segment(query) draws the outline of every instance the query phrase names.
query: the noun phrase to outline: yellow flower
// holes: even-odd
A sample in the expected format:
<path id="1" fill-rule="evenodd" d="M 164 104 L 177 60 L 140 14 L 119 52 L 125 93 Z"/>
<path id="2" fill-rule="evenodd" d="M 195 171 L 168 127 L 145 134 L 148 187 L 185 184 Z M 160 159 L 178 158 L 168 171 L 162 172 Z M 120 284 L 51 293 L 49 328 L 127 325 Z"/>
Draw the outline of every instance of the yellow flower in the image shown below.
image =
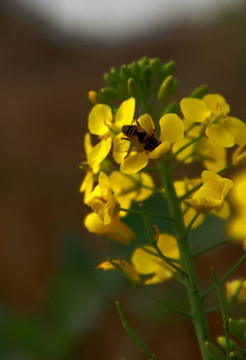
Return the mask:
<path id="1" fill-rule="evenodd" d="M 150 275 L 150 277 L 144 282 L 146 285 L 159 283 L 171 278 L 174 274 L 175 270 L 162 259 L 158 254 L 154 247 L 149 245 L 145 245 L 143 249 L 138 247 L 134 252 L 132 256 L 132 263 L 137 272 L 142 275 Z M 158 240 L 157 244 L 162 253 L 167 257 L 175 259 L 179 259 L 180 257 L 179 251 L 176 240 L 173 236 L 166 234 L 160 234 Z"/>
<path id="2" fill-rule="evenodd" d="M 122 126 L 127 124 L 131 124 L 133 120 L 135 109 L 135 101 L 134 97 L 124 101 L 119 107 L 115 117 L 113 117 L 112 110 L 108 105 L 102 104 L 96 104 L 92 109 L 89 114 L 88 122 L 88 126 L 90 133 L 98 136 L 101 140 L 98 144 L 93 147 L 88 155 L 88 162 L 91 167 L 98 165 L 105 159 L 109 152 L 111 148 L 112 143 L 112 139 L 121 131 Z"/>
<path id="3" fill-rule="evenodd" d="M 241 145 L 246 145 L 246 124 L 237 118 L 229 116 L 230 108 L 225 99 L 220 94 L 208 94 L 203 97 L 203 99 L 191 98 L 183 98 L 180 103 L 181 110 L 185 118 L 188 122 L 205 124 L 206 128 L 205 132 L 208 138 L 217 144 L 223 147 L 231 147 L 236 144 Z"/>
<path id="4" fill-rule="evenodd" d="M 187 147 L 176 155 L 177 159 L 186 163 L 190 163 L 193 161 L 202 161 L 205 167 L 210 170 L 217 172 L 224 168 L 226 165 L 226 150 L 222 147 L 213 142 L 207 137 L 202 137 L 201 139 L 191 145 Z M 191 137 L 189 131 L 189 136 L 186 136 L 182 139 L 174 144 L 172 148 L 173 154 L 177 151 L 182 147 L 190 142 L 194 138 Z"/>
<path id="5" fill-rule="evenodd" d="M 86 174 L 80 188 L 80 192 L 84 192 L 84 203 L 87 204 L 88 200 L 88 198 L 93 189 L 94 181 L 94 175 L 98 173 L 100 169 L 100 165 L 96 164 L 91 168 L 88 163 L 87 161 L 83 161 L 81 165 L 82 168 L 86 170 Z M 84 138 L 84 145 L 86 156 L 86 160 L 92 148 L 90 133 L 86 133 L 85 137 Z"/>
<path id="6" fill-rule="evenodd" d="M 133 266 L 123 259 L 121 259 L 119 260 L 105 261 L 99 264 L 97 268 L 103 269 L 104 271 L 111 270 L 116 270 L 122 272 L 132 283 L 136 284 L 140 284 L 140 277 L 136 270 L 135 270 Z"/>
<path id="7" fill-rule="evenodd" d="M 229 301 L 233 299 L 235 301 L 241 303 L 246 302 L 246 280 L 242 281 L 243 280 L 234 280 L 226 283 L 226 291 L 227 297 Z"/>
<path id="8" fill-rule="evenodd" d="M 191 199 L 186 201 L 198 211 L 202 213 L 206 213 L 214 209 L 218 212 L 221 211 L 224 205 L 224 200 L 227 195 L 229 191 L 233 186 L 233 182 L 230 179 L 224 178 L 217 174 L 209 170 L 204 170 L 201 175 L 203 184 L 199 190 L 195 193 Z"/>
<path id="9" fill-rule="evenodd" d="M 246 192 L 246 170 L 243 171 L 236 175 L 234 179 L 234 183 L 235 183 L 234 187 L 231 192 L 230 197 L 234 206 L 235 210 L 235 214 L 234 215 L 229 222 L 228 227 L 228 232 L 231 237 L 241 238 L 240 243 L 246 236 L 246 208 L 245 204 Z"/>
<path id="10" fill-rule="evenodd" d="M 99 235 L 105 235 L 109 237 L 111 239 L 122 244 L 128 245 L 129 244 L 133 241 L 134 241 L 136 237 L 133 231 L 126 225 L 122 222 L 121 221 L 119 217 L 117 216 L 112 217 L 111 222 L 110 224 L 106 225 L 104 225 L 103 221 L 94 213 L 90 213 L 85 217 L 84 224 L 88 231 Z"/>
<path id="11" fill-rule="evenodd" d="M 122 208 L 129 209 L 131 205 L 132 201 L 140 202 L 146 199 L 152 195 L 153 191 L 151 188 L 154 188 L 154 183 L 152 178 L 148 174 L 144 173 L 135 174 L 131 175 L 122 174 L 121 172 L 117 171 L 113 171 L 109 177 L 111 183 L 112 189 L 116 197 Z M 127 215 L 127 212 L 120 211 L 119 215 L 122 217 L 123 216 Z"/>
<path id="12" fill-rule="evenodd" d="M 168 152 L 172 144 L 182 138 L 184 129 L 182 120 L 175 114 L 167 114 L 162 116 L 159 122 L 160 126 L 160 144 L 151 151 L 145 149 L 145 143 L 140 141 L 136 135 L 132 142 L 125 140 L 125 136 L 123 134 L 119 134 L 114 141 L 114 150 L 113 155 L 116 162 L 121 164 L 120 169 L 122 173 L 129 174 L 135 174 L 146 166 L 147 166 L 149 159 L 158 159 L 164 154 Z M 147 135 L 155 134 L 155 127 L 152 119 L 149 114 L 142 114 L 135 124 L 139 124 L 141 128 L 145 130 Z M 116 149 L 121 147 L 123 152 L 119 153 Z"/>
<path id="13" fill-rule="evenodd" d="M 118 214 L 120 205 L 119 204 L 112 191 L 110 181 L 108 177 L 104 172 L 100 172 L 98 180 L 99 184 L 95 188 L 88 197 L 88 201 L 87 203 L 92 209 L 99 217 L 103 222 L 105 226 L 111 223 L 112 217 Z"/>
<path id="14" fill-rule="evenodd" d="M 174 184 L 175 190 L 178 197 L 182 197 L 187 191 L 191 190 L 195 186 L 200 183 L 201 180 L 198 178 L 196 179 L 186 179 L 183 181 L 175 181 Z M 186 226 L 188 226 L 192 219 L 193 219 L 197 212 L 195 208 L 191 207 L 186 201 L 182 201 L 181 204 L 182 213 L 184 214 L 183 217 L 185 225 Z M 201 214 L 196 220 L 193 225 L 192 228 L 199 227 L 197 226 L 201 225 L 205 218 L 203 214 Z"/>

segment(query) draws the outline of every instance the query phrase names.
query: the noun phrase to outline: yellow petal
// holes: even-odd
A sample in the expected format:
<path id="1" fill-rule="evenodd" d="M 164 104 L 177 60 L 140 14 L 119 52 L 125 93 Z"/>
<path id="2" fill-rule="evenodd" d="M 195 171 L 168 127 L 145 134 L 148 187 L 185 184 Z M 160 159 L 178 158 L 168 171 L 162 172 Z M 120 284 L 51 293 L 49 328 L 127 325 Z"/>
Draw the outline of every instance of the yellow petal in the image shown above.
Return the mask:
<path id="1" fill-rule="evenodd" d="M 110 107 L 106 105 L 102 104 L 96 104 L 92 109 L 89 114 L 88 125 L 89 130 L 91 134 L 99 135 L 100 136 L 105 135 L 109 130 L 110 125 L 111 127 L 112 121 L 112 112 Z"/>
<path id="2" fill-rule="evenodd" d="M 87 132 L 84 137 L 84 146 L 86 154 L 87 156 L 88 154 L 92 149 L 91 139 L 90 134 L 91 133 Z"/>
<path id="3" fill-rule="evenodd" d="M 196 153 L 203 161 L 206 168 L 213 171 L 213 172 L 217 172 L 224 168 L 226 165 L 226 149 L 210 140 L 209 138 L 203 137 L 204 138 L 200 139 L 196 146 Z"/>
<path id="4" fill-rule="evenodd" d="M 92 171 L 88 171 L 82 183 L 80 188 L 80 192 L 85 192 L 84 197 L 84 203 L 87 204 L 88 202 L 88 198 L 91 193 L 93 189 L 94 179 L 93 173 Z"/>
<path id="5" fill-rule="evenodd" d="M 137 248 L 133 253 L 132 258 L 132 262 L 135 268 L 139 274 L 146 275 L 152 274 L 156 273 L 160 271 L 164 263 L 164 261 L 157 256 L 151 254 L 147 252 L 140 248 Z M 157 254 L 153 246 L 145 246 L 146 249 L 156 254 Z"/>
<path id="6" fill-rule="evenodd" d="M 180 103 L 181 110 L 183 114 L 186 119 L 192 122 L 203 122 L 209 118 L 211 114 L 211 112 L 204 101 L 200 99 L 194 98 L 183 98 Z"/>
<path id="7" fill-rule="evenodd" d="M 118 109 L 116 114 L 115 121 L 115 125 L 120 131 L 123 125 L 127 125 L 132 123 L 135 111 L 135 99 L 132 97 L 122 102 L 122 103 Z"/>
<path id="8" fill-rule="evenodd" d="M 207 104 L 208 109 L 209 109 L 216 115 L 224 115 L 229 113 L 230 111 L 230 107 L 227 103 L 224 97 L 219 94 L 208 94 L 203 97 L 203 101 Z"/>
<path id="9" fill-rule="evenodd" d="M 211 213 L 212 214 L 219 218 L 224 220 L 228 219 L 231 213 L 229 203 L 226 201 L 224 201 L 224 203 L 223 207 L 219 212 L 215 210 L 212 210 Z"/>
<path id="10" fill-rule="evenodd" d="M 177 159 L 183 161 L 181 160 L 187 159 L 183 162 L 188 163 L 192 162 L 193 158 L 192 156 L 188 157 L 188 156 L 192 154 L 194 147 L 194 145 L 189 145 L 191 146 L 188 146 L 179 153 L 176 155 Z M 185 145 L 189 143 L 192 140 L 188 137 L 185 137 L 180 140 L 174 143 L 172 147 L 172 152 L 175 153 Z"/>
<path id="11" fill-rule="evenodd" d="M 105 159 L 109 152 L 111 148 L 111 145 L 112 141 L 110 137 L 105 138 L 107 139 L 102 139 L 98 144 L 94 146 L 90 152 L 88 154 L 88 164 L 89 164 L 91 168 L 95 168 L 97 166 Z"/>
<path id="12" fill-rule="evenodd" d="M 228 117 L 224 120 L 223 125 L 227 130 L 228 132 L 232 134 L 235 139 L 236 144 L 241 145 L 245 145 L 246 143 L 246 123 L 235 117 Z"/>
<path id="13" fill-rule="evenodd" d="M 100 219 L 95 213 L 92 213 L 87 215 L 84 221 L 84 224 L 88 231 L 94 233 L 101 235 L 106 235 L 112 239 L 122 244 L 126 244 L 126 245 L 130 244 L 134 239 L 135 241 L 135 235 L 133 231 L 116 217 L 113 218 L 110 224 L 106 225 L 104 225 L 102 221 Z"/>
<path id="14" fill-rule="evenodd" d="M 163 155 L 168 152 L 171 146 L 171 142 L 169 141 L 164 141 L 152 151 L 148 153 L 149 159 L 157 159 L 161 157 Z"/>
<path id="15" fill-rule="evenodd" d="M 126 156 L 127 156 L 131 143 L 130 141 L 124 139 L 124 137 L 125 137 L 123 133 L 120 133 L 114 138 L 113 143 L 113 157 L 116 163 L 121 164 Z"/>
<path id="16" fill-rule="evenodd" d="M 158 241 L 158 246 L 162 253 L 166 256 L 171 258 L 178 259 L 180 258 L 180 255 L 178 246 L 177 241 L 174 236 L 167 234 L 160 234 Z"/>
<path id="17" fill-rule="evenodd" d="M 170 113 L 163 116 L 161 118 L 159 122 L 160 124 L 160 141 L 170 141 L 171 143 L 175 142 L 179 140 L 183 137 L 184 133 L 184 126 L 183 122 L 178 115 Z"/>
<path id="18" fill-rule="evenodd" d="M 226 128 L 219 124 L 213 124 L 207 127 L 205 132 L 208 137 L 209 138 L 214 142 L 219 145 L 227 148 L 231 147 L 235 145 L 235 139 L 233 135 L 229 132 L 226 129 Z"/>
<path id="19" fill-rule="evenodd" d="M 143 114 L 138 118 L 138 122 L 140 126 L 144 128 L 149 134 L 152 134 L 155 130 L 155 125 L 150 115 L 148 114 Z"/>
<path id="20" fill-rule="evenodd" d="M 137 192 L 136 195 L 135 197 L 134 195 L 134 201 L 139 202 L 144 200 L 151 196 L 153 192 L 152 190 L 142 187 L 143 186 L 147 186 L 151 188 L 154 188 L 154 184 L 153 180 L 150 175 L 142 172 L 136 175 L 140 176 L 140 187 Z"/>
<path id="21" fill-rule="evenodd" d="M 173 275 L 173 272 L 170 271 L 170 269 L 163 269 L 163 271 L 159 273 L 158 273 L 151 277 L 145 280 L 144 283 L 146 285 L 152 285 L 157 284 L 170 279 Z"/>
<path id="22" fill-rule="evenodd" d="M 120 167 L 121 172 L 125 173 L 126 174 L 134 174 L 141 170 L 143 168 L 148 164 L 148 156 L 146 151 L 142 152 L 143 153 L 133 151 L 124 159 Z"/>

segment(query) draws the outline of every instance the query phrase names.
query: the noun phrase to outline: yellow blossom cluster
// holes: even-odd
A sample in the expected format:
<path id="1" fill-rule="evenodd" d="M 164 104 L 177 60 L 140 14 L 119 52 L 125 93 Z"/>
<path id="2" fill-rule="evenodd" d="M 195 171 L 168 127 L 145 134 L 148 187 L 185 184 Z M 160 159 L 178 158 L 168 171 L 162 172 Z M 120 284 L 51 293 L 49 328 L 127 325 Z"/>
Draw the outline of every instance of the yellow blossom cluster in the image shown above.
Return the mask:
<path id="1" fill-rule="evenodd" d="M 230 108 L 225 99 L 219 94 L 207 94 L 202 99 L 190 97 L 182 99 L 180 103 L 180 117 L 175 113 L 167 113 L 154 121 L 149 113 L 143 113 L 135 120 L 136 106 L 135 98 L 131 97 L 120 104 L 118 108 L 112 108 L 108 105 L 94 102 L 95 104 L 89 114 L 88 123 L 89 132 L 85 135 L 84 144 L 86 158 L 81 166 L 86 172 L 80 191 L 84 193 L 84 201 L 93 211 L 85 217 L 84 225 L 90 232 L 107 236 L 122 244 L 128 244 L 136 240 L 136 235 L 122 220 L 131 210 L 132 202 L 142 202 L 151 196 L 157 190 L 165 197 L 165 189 L 156 188 L 153 178 L 148 172 L 148 168 L 144 171 L 149 162 L 155 160 L 157 164 L 170 158 L 178 163 L 190 163 L 194 161 L 200 161 L 205 169 L 200 176 L 193 179 L 187 178 L 174 182 L 176 196 L 182 200 L 180 204 L 183 215 L 183 220 L 186 227 L 194 220 L 192 227 L 200 225 L 208 212 L 225 219 L 230 215 L 229 203 L 225 200 L 233 185 L 233 181 L 218 174 L 227 164 L 227 158 L 226 149 L 238 145 L 241 153 L 246 144 L 246 124 L 237 118 L 229 115 Z M 175 269 L 170 266 L 160 254 L 153 245 L 145 245 L 134 250 L 131 260 L 131 264 L 124 260 L 112 260 L 101 263 L 99 267 L 105 270 L 117 270 L 122 272 L 135 283 L 139 283 L 141 275 L 148 278 L 144 280 L 144 284 L 154 284 L 165 280 L 175 275 Z M 171 235 L 162 232 L 157 238 L 157 246 L 163 255 L 177 262 L 180 256 L 176 239 Z M 246 237 L 246 216 L 245 205 L 240 207 L 240 216 L 230 224 L 229 233 Z M 246 173 L 238 181 L 233 196 L 234 203 L 240 203 L 246 194 Z M 94 140 L 98 142 L 93 145 Z M 198 213 L 202 215 L 196 217 Z"/>

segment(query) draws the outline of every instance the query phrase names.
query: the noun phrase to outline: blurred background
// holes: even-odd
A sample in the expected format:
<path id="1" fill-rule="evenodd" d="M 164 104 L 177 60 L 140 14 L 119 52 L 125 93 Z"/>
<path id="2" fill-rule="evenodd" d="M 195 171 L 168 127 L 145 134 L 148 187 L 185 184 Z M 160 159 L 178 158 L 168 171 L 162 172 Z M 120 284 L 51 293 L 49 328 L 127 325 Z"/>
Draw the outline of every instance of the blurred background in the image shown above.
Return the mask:
<path id="1" fill-rule="evenodd" d="M 104 239 L 87 233 L 83 226 L 83 218 L 88 210 L 84 205 L 79 190 L 83 174 L 78 169 L 83 151 L 83 136 L 87 130 L 87 117 L 91 106 L 87 98 L 88 90 L 99 90 L 103 85 L 102 75 L 112 67 L 127 64 L 144 56 L 160 57 L 163 62 L 173 60 L 177 62 L 176 75 L 180 83 L 177 98 L 188 95 L 195 87 L 207 82 L 211 92 L 221 92 L 231 105 L 231 112 L 242 119 L 246 119 L 245 95 L 246 91 L 246 7 L 244 1 L 160 0 L 125 1 L 29 0 L 2 0 L 0 7 L 0 100 L 1 107 L 0 138 L 1 195 L 0 237 L 0 358 L 6 360 L 120 359 L 143 360 L 144 356 L 123 330 L 115 306 L 115 300 L 119 300 L 126 316 L 133 329 L 155 353 L 158 358 L 198 360 L 198 349 L 191 324 L 184 319 L 164 311 L 129 287 L 119 274 L 102 272 L 95 269 L 98 263 L 113 254 L 122 251 L 117 244 L 110 244 Z M 232 245 L 200 257 L 199 271 L 207 287 L 211 282 L 209 267 L 215 265 L 219 277 L 234 264 L 241 254 L 240 247 Z M 149 289 L 168 302 L 179 305 L 182 289 L 175 284 L 169 283 Z M 205 244 L 210 237 L 219 240 L 222 236 L 222 222 L 208 218 L 208 226 L 199 231 L 199 242 Z M 214 337 L 223 333 L 220 313 L 214 313 L 209 319 Z M 232 315 L 242 316 L 243 305 L 232 311 Z M 239 273 L 245 273 L 246 267 L 241 266 Z M 174 347 L 179 337 L 179 351 Z M 207 304 L 214 303 L 212 297 Z"/>

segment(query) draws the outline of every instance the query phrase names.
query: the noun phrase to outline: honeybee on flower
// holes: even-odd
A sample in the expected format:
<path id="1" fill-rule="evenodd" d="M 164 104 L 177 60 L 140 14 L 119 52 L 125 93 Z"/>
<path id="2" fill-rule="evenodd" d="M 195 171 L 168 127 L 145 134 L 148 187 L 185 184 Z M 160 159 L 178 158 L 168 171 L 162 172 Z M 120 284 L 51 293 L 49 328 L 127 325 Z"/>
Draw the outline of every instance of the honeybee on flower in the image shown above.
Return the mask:
<path id="1" fill-rule="evenodd" d="M 183 123 L 177 114 L 167 114 L 161 117 L 159 121 L 160 129 L 160 135 L 159 140 L 156 134 L 154 122 L 149 114 L 143 114 L 132 124 L 122 126 L 122 133 L 118 134 L 114 139 L 113 154 L 114 160 L 121 165 L 120 168 L 121 172 L 128 174 L 135 174 L 148 164 L 149 159 L 159 159 L 164 153 L 168 152 L 172 144 L 173 143 L 179 140 L 183 137 Z"/>

